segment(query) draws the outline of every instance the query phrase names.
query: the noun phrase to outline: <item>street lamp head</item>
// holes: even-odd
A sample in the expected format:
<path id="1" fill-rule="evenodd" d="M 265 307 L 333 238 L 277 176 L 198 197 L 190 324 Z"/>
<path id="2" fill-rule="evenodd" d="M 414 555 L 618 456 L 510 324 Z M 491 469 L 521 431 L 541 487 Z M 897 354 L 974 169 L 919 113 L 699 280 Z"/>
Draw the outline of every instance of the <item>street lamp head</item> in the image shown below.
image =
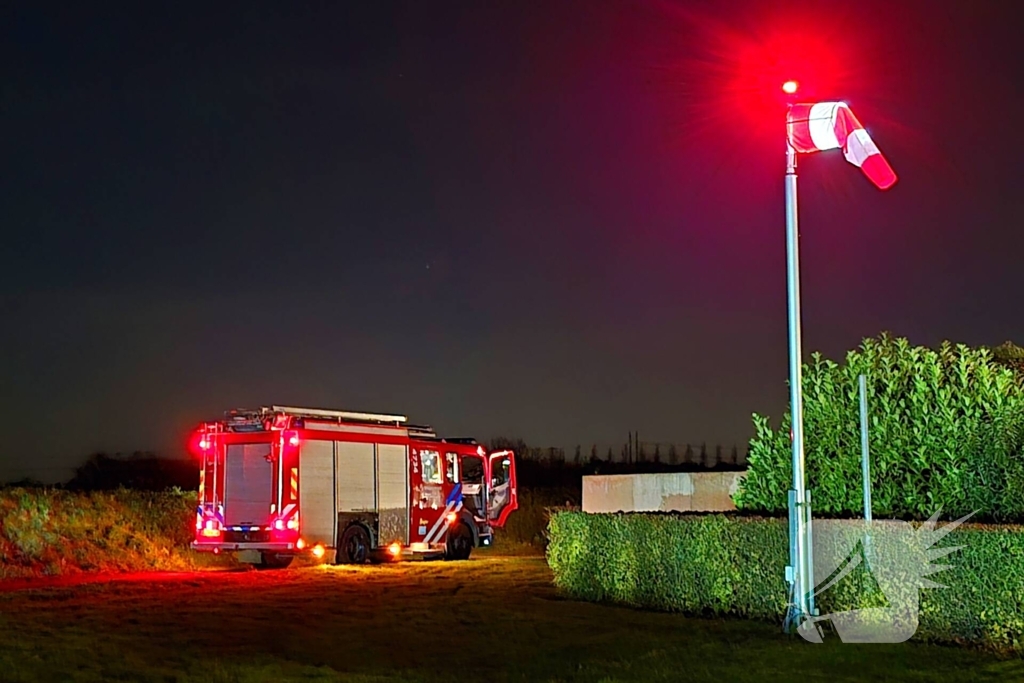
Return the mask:
<path id="1" fill-rule="evenodd" d="M 798 88 L 798 84 L 795 80 L 790 80 L 785 82 L 782 86 L 783 92 L 790 95 L 795 94 Z"/>

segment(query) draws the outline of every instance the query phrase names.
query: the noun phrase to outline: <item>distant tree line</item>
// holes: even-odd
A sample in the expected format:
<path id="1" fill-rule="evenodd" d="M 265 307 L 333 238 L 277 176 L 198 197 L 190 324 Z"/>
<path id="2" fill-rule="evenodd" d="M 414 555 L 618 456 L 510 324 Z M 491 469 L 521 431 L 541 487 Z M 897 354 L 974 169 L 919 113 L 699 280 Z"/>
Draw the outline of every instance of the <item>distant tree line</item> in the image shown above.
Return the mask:
<path id="1" fill-rule="evenodd" d="M 149 491 L 160 491 L 176 487 L 186 490 L 198 489 L 199 476 L 197 463 L 192 460 L 161 457 L 153 453 L 139 451 L 129 455 L 98 453 L 89 456 L 83 464 L 76 468 L 71 479 L 54 487 L 80 491 L 114 490 L 120 488 Z M 42 487 L 43 483 L 31 478 L 5 483 L 7 487 L 19 486 L 31 488 Z"/>
<path id="2" fill-rule="evenodd" d="M 517 480 L 524 488 L 580 487 L 582 476 L 600 474 L 617 474 L 714 471 L 734 471 L 746 469 L 747 459 L 746 448 L 686 444 L 682 445 L 643 442 L 630 431 L 628 444 L 617 450 L 609 447 L 602 453 L 595 444 L 586 449 L 578 444 L 569 455 L 563 448 L 541 448 L 529 446 L 523 439 L 502 437 L 491 439 L 488 444 L 491 450 L 510 449 L 516 453 Z"/>
<path id="3" fill-rule="evenodd" d="M 681 445 L 640 441 L 632 431 L 629 436 L 630 443 L 618 449 L 608 448 L 602 453 L 595 444 L 588 448 L 578 445 L 568 455 L 564 448 L 531 447 L 519 438 L 493 438 L 488 445 L 493 450 L 507 448 L 516 451 L 517 479 L 522 486 L 530 488 L 579 487 L 583 475 L 700 471 L 745 469 L 747 452 L 745 448 L 685 444 Z M 127 489 L 155 491 L 176 487 L 186 490 L 195 490 L 198 486 L 198 467 L 195 460 L 163 457 L 150 452 L 124 454 L 94 453 L 75 469 L 71 479 L 55 487 L 82 491 Z M 7 487 L 44 487 L 43 483 L 30 477 L 2 484 Z"/>

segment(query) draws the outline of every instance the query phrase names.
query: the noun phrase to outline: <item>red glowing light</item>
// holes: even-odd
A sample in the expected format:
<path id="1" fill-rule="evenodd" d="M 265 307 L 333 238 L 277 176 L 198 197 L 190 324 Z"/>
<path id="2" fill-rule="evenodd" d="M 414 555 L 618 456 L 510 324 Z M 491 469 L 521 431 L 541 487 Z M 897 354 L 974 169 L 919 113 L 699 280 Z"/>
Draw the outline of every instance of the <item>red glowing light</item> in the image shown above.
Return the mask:
<path id="1" fill-rule="evenodd" d="M 677 14 L 693 37 L 686 58 L 671 67 L 679 71 L 673 78 L 686 85 L 685 129 L 688 134 L 707 136 L 721 135 L 720 131 L 729 131 L 728 138 L 738 145 L 762 147 L 779 134 L 779 118 L 784 116 L 785 108 L 797 95 L 806 102 L 839 97 L 853 97 L 861 91 L 874 63 L 864 55 L 864 47 L 856 43 L 846 22 L 815 13 L 782 11 L 775 8 L 778 3 L 753 3 L 760 8 L 741 21 L 725 20 L 719 12 L 689 8 L 679 8 Z"/>
<path id="2" fill-rule="evenodd" d="M 289 439 L 289 445 L 293 447 L 295 447 L 299 445 L 299 437 L 296 435 L 292 435 Z"/>

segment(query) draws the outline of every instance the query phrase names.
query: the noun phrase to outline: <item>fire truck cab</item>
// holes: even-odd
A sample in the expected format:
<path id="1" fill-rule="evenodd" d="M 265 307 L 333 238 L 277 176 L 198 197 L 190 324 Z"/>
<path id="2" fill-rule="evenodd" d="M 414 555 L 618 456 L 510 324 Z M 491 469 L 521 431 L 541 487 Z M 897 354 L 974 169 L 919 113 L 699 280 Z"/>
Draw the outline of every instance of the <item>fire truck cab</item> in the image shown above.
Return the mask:
<path id="1" fill-rule="evenodd" d="M 193 550 L 238 553 L 239 559 L 266 568 L 287 566 L 297 554 L 308 552 L 318 558 L 333 555 L 337 563 L 360 563 L 412 557 L 468 558 L 473 547 L 491 545 L 495 528 L 501 528 L 518 505 L 514 454 L 510 451 L 489 452 L 473 439 L 443 439 L 430 428 L 408 425 L 406 416 L 274 406 L 251 410 L 229 411 L 221 421 L 202 424 L 193 434 L 189 449 L 201 460 L 199 493 Z"/>

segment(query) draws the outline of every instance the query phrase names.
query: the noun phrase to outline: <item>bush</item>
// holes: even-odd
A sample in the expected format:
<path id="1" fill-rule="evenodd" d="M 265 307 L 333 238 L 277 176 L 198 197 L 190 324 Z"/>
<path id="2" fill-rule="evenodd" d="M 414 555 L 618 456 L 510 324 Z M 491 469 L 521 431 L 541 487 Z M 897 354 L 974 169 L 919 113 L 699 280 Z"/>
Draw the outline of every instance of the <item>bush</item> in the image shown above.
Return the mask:
<path id="1" fill-rule="evenodd" d="M 547 544 L 547 529 L 550 510 L 572 506 L 578 506 L 580 497 L 579 489 L 557 488 L 526 488 L 520 487 L 518 497 L 519 506 L 508 518 L 504 527 L 495 531 L 495 543 L 497 548 L 512 549 L 517 547 L 521 549 L 531 548 L 539 553 Z"/>
<path id="2" fill-rule="evenodd" d="M 991 349 L 993 360 L 999 364 L 1009 368 L 1015 372 L 1019 377 L 1024 378 L 1024 349 L 1010 341 L 1007 341 L 1002 344 Z"/>
<path id="3" fill-rule="evenodd" d="M 635 607 L 703 615 L 730 615 L 782 622 L 787 605 L 784 571 L 788 561 L 787 520 L 767 518 L 646 514 L 592 514 L 565 511 L 552 515 L 547 554 L 557 588 L 572 598 L 617 603 Z M 949 588 L 922 590 L 916 639 L 979 643 L 1001 650 L 1024 651 L 1024 527 L 965 525 L 951 532 L 942 546 L 964 546 L 950 557 L 952 568 L 931 578 Z M 877 590 L 854 575 L 819 597 L 818 605 L 822 613 L 877 605 Z"/>
<path id="4" fill-rule="evenodd" d="M 0 578 L 97 570 L 112 571 L 192 569 L 199 562 L 209 562 L 209 558 L 196 556 L 189 549 L 194 527 L 196 493 L 177 490 L 157 493 L 122 490 L 110 492 L 77 493 L 53 489 L 8 488 L 0 491 Z"/>
<path id="5" fill-rule="evenodd" d="M 860 349 L 848 353 L 843 366 L 814 354 L 803 375 L 805 444 L 808 483 L 815 513 L 831 516 L 859 515 L 862 508 L 858 375 L 867 375 L 868 389 L 873 510 L 876 516 L 925 519 L 937 510 L 958 517 L 971 512 L 996 521 L 1024 520 L 1024 387 L 1013 370 L 995 361 L 989 351 L 945 343 L 937 350 L 911 346 L 907 340 L 883 336 L 865 341 Z M 786 413 L 778 430 L 772 429 L 767 418 L 754 414 L 755 437 L 751 440 L 748 473 L 735 498 L 738 507 L 755 512 L 779 513 L 787 511 L 787 492 L 791 485 L 790 415 Z"/>

